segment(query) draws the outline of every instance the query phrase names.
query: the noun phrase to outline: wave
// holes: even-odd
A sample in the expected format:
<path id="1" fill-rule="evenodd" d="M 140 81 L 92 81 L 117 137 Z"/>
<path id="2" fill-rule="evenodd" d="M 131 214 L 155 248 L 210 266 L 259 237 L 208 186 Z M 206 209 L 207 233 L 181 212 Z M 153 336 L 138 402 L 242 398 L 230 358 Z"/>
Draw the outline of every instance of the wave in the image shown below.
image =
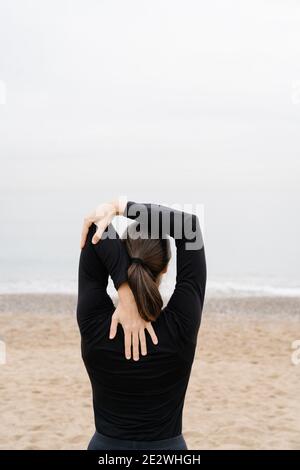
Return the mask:
<path id="1" fill-rule="evenodd" d="M 76 282 L 69 280 L 30 280 L 26 281 L 12 281 L 0 282 L 0 294 L 6 294 L 31 293 L 51 293 L 72 294 L 76 294 L 77 284 Z"/>
<path id="2" fill-rule="evenodd" d="M 300 285 L 294 284 L 292 282 L 254 278 L 250 279 L 231 280 L 226 279 L 222 280 L 208 280 L 207 285 L 207 295 L 214 297 L 242 297 L 249 296 L 300 297 Z M 29 280 L 0 282 L 0 294 L 37 293 L 51 293 L 72 294 L 76 295 L 77 291 L 77 280 L 66 279 L 48 280 L 36 279 L 38 280 Z M 162 282 L 161 288 L 162 294 L 166 296 L 171 295 L 174 289 L 175 283 L 167 279 Z M 109 290 L 113 295 L 114 289 L 110 281 Z"/>
<path id="3" fill-rule="evenodd" d="M 250 283 L 247 281 L 226 281 L 222 282 L 218 281 L 207 283 L 207 291 L 209 295 L 222 297 L 227 296 L 232 297 L 241 296 L 239 297 L 252 296 L 260 297 L 264 296 L 279 297 L 300 297 L 300 286 L 292 286 L 273 284 L 273 285 L 269 282 L 260 283 L 259 281 Z"/>

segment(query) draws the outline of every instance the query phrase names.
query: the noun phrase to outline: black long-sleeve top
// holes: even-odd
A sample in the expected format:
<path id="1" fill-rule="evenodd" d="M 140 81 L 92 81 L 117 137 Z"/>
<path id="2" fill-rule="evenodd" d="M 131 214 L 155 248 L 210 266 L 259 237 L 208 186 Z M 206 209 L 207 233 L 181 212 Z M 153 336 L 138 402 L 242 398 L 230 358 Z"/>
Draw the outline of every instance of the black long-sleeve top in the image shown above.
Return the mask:
<path id="1" fill-rule="evenodd" d="M 130 261 L 124 242 L 117 234 L 112 224 L 108 226 L 101 239 L 95 246 L 91 240 L 97 228 L 95 224 L 90 227 L 86 243 L 80 254 L 78 281 L 77 319 L 81 335 L 81 347 L 82 357 L 91 382 L 93 397 L 95 424 L 97 431 L 111 437 L 135 440 L 154 440 L 170 438 L 182 433 L 182 416 L 185 397 L 193 362 L 201 318 L 206 286 L 206 264 L 204 247 L 198 217 L 156 204 L 138 204 L 128 200 L 124 215 L 131 219 L 137 219 L 141 226 L 146 225 L 148 230 L 158 228 L 159 236 L 169 235 L 175 239 L 177 263 L 177 272 L 175 289 L 169 301 L 156 320 L 152 324 L 158 338 L 158 344 L 154 345 L 146 331 L 147 356 L 140 356 L 139 361 L 127 360 L 124 354 L 124 335 L 122 327 L 118 325 L 117 333 L 114 339 L 108 339 L 111 320 L 115 307 L 107 292 L 108 278 L 110 274 L 116 290 L 127 279 L 127 271 Z"/>

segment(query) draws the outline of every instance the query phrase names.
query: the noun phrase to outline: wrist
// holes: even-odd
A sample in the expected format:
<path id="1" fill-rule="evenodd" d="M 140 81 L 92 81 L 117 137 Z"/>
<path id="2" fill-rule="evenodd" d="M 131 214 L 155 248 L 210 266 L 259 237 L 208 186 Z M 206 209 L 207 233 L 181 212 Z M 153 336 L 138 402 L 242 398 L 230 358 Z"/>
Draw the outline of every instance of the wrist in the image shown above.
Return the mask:
<path id="1" fill-rule="evenodd" d="M 122 304 L 131 305 L 136 302 L 135 301 L 134 296 L 129 286 L 128 282 L 123 282 L 125 283 L 122 283 L 118 290 L 118 294 L 119 300 Z"/>

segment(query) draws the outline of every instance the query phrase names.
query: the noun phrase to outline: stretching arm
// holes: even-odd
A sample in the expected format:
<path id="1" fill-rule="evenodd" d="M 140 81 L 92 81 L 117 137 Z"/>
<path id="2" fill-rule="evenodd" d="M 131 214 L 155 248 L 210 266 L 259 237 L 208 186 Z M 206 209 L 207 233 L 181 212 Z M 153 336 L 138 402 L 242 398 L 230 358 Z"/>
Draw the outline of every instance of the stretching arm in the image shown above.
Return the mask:
<path id="1" fill-rule="evenodd" d="M 147 350 L 145 330 L 147 330 L 154 344 L 157 344 L 158 340 L 151 322 L 145 322 L 139 315 L 133 295 L 127 281 L 127 271 L 129 264 L 129 257 L 124 244 L 110 222 L 115 214 L 111 203 L 98 206 L 98 212 L 105 218 L 101 220 L 102 226 L 101 235 L 96 237 L 100 224 L 94 213 L 85 219 L 82 233 L 84 237 L 81 241 L 81 252 L 79 274 L 79 309 L 79 321 L 82 325 L 86 324 L 89 328 L 93 328 L 89 316 L 104 311 L 112 313 L 110 332 L 109 338 L 113 339 L 117 332 L 118 322 L 122 325 L 124 332 L 124 338 L 125 354 L 127 359 L 131 359 L 131 346 L 134 360 L 139 360 L 139 343 L 141 347 L 141 354 L 146 356 Z M 88 309 L 88 315 L 80 313 L 85 310 L 80 308 L 80 304 L 85 305 L 90 302 L 90 292 L 85 292 L 84 285 L 84 278 L 92 279 L 89 270 L 94 266 L 93 273 L 97 273 L 95 284 L 97 302 Z M 118 293 L 119 303 L 115 310 L 111 299 L 107 292 L 108 275 L 110 275 Z"/>
<path id="2" fill-rule="evenodd" d="M 178 328 L 185 337 L 196 342 L 196 333 L 200 325 L 201 317 L 205 295 L 206 281 L 206 260 L 203 240 L 199 222 L 197 215 L 188 213 L 157 204 L 143 203 L 137 203 L 132 201 L 128 201 L 124 209 L 123 215 L 138 222 L 144 231 L 148 231 L 150 236 L 156 238 L 168 235 L 174 238 L 176 247 L 176 259 L 177 268 L 175 289 L 165 309 L 166 311 L 172 313 L 178 321 Z"/>

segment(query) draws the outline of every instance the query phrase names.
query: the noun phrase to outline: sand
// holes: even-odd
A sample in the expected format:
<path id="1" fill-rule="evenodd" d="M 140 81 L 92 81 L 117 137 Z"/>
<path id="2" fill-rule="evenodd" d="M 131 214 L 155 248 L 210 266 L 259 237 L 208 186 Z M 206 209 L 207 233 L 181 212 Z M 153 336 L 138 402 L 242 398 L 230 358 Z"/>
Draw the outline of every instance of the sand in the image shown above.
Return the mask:
<path id="1" fill-rule="evenodd" d="M 300 365 L 294 365 L 291 360 L 292 342 L 300 338 L 300 299 L 282 298 L 248 298 L 220 299 L 208 298 L 205 305 L 196 354 L 184 409 L 183 430 L 189 449 L 300 449 Z M 80 357 L 79 336 L 75 316 L 75 297 L 71 295 L 0 295 L 0 335 L 7 345 L 7 363 L 0 366 L 0 449 L 85 449 L 94 429 L 90 385 Z"/>

